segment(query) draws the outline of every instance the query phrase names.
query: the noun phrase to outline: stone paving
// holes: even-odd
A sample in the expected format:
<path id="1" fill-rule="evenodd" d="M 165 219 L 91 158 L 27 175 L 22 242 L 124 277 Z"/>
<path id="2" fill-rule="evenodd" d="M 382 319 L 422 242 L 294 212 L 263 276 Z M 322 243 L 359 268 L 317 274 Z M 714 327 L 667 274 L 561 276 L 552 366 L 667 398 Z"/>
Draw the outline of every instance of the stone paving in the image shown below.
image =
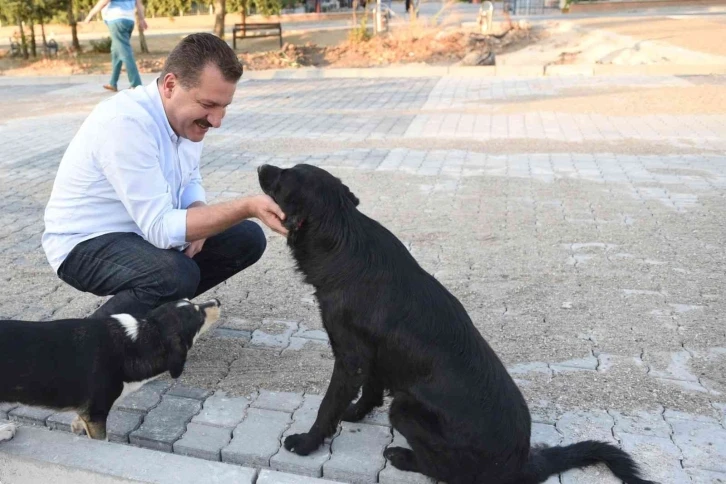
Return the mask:
<path id="1" fill-rule="evenodd" d="M 724 77 L 631 76 L 627 77 L 342 79 L 242 82 L 222 129 L 207 136 L 202 172 L 211 202 L 259 192 L 253 170 L 262 163 L 288 165 L 303 162 L 319 165 L 342 177 L 361 200 L 361 210 L 382 222 L 401 238 L 417 259 L 461 300 L 478 328 L 502 358 L 529 401 L 534 418 L 533 441 L 559 445 L 587 438 L 606 439 L 634 453 L 650 477 L 666 483 L 726 483 L 726 331 L 723 324 L 725 284 L 724 221 L 726 214 L 726 104 L 719 114 L 680 113 L 677 105 L 647 116 L 628 114 L 628 107 L 594 105 L 585 111 L 567 108 L 572 91 L 610 94 L 615 105 L 620 91 L 726 85 Z M 334 438 L 305 459 L 281 449 L 282 438 L 310 426 L 332 370 L 332 356 L 310 287 L 301 283 L 281 237 L 269 233 L 267 254 L 252 269 L 210 292 L 224 303 L 221 325 L 196 343 L 180 381 L 156 380 L 125 399 L 110 415 L 108 440 L 192 457 L 345 482 L 427 482 L 421 476 L 394 470 L 381 455 L 386 446 L 404 440 L 389 427 L 384 409 L 358 424 L 343 424 Z M 102 300 L 63 285 L 49 267 L 40 248 L 43 209 L 63 150 L 91 107 L 106 96 L 94 85 L 23 85 L 0 87 L 0 103 L 7 114 L 0 123 L 0 222 L 1 317 L 44 320 L 88 315 Z M 0 417 L 67 432 L 74 415 L 0 403 Z M 603 466 L 553 476 L 551 483 L 616 483 Z M 530 108 L 530 101 L 557 98 L 563 108 L 545 111 Z M 257 482 L 285 482 L 278 474 L 265 473 Z"/>

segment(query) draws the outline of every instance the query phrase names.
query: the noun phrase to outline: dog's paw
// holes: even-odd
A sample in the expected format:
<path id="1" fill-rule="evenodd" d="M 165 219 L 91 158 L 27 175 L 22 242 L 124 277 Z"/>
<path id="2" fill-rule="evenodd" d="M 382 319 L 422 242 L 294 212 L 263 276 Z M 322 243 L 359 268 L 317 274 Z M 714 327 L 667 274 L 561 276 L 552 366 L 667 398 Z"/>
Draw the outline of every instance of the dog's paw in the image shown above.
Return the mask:
<path id="1" fill-rule="evenodd" d="M 368 413 L 355 404 L 351 404 L 345 411 L 342 416 L 341 420 L 348 422 L 357 422 L 364 418 Z"/>
<path id="2" fill-rule="evenodd" d="M 296 434 L 289 436 L 285 439 L 284 445 L 287 450 L 294 452 L 299 455 L 308 455 L 320 446 L 321 442 L 316 439 L 311 437 L 309 433 L 302 434 Z"/>
<path id="3" fill-rule="evenodd" d="M 74 420 L 72 421 L 70 426 L 71 428 L 71 432 L 77 435 L 88 435 L 86 423 L 80 416 L 76 416 Z"/>
<path id="4" fill-rule="evenodd" d="M 409 449 L 401 447 L 390 447 L 385 450 L 383 454 L 385 458 L 389 460 L 393 466 L 401 470 L 416 472 L 418 471 L 418 466 L 413 451 Z"/>
<path id="5" fill-rule="evenodd" d="M 0 442 L 5 441 L 11 440 L 15 435 L 17 427 L 14 423 L 7 422 L 9 423 L 0 423 Z"/>

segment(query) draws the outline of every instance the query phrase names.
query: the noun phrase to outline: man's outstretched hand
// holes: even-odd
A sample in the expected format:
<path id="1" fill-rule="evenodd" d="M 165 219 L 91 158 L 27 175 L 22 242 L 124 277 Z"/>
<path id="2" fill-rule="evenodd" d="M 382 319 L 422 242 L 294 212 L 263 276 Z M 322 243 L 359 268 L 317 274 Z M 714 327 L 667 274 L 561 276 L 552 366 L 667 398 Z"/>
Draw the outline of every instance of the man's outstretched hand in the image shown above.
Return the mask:
<path id="1" fill-rule="evenodd" d="M 251 197 L 252 210 L 253 216 L 257 218 L 272 230 L 282 235 L 287 236 L 289 231 L 282 225 L 282 221 L 285 219 L 285 215 L 281 209 L 269 195 L 259 195 L 257 196 Z"/>

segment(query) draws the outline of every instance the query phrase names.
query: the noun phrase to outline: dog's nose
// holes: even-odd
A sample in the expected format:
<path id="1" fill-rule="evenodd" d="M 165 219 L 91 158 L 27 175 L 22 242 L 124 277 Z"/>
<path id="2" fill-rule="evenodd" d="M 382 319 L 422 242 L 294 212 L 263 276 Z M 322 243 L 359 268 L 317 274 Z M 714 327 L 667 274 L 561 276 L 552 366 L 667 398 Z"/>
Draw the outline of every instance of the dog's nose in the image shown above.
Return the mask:
<path id="1" fill-rule="evenodd" d="M 214 299 L 200 305 L 200 309 L 206 309 L 212 307 L 221 307 L 221 303 L 218 299 L 214 298 Z"/>

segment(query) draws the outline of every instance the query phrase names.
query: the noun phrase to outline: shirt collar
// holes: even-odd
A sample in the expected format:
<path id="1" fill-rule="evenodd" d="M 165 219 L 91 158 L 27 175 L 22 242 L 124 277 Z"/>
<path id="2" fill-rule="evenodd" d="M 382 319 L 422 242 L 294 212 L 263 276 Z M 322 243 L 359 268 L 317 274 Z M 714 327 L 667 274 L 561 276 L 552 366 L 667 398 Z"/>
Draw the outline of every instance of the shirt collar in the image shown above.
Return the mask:
<path id="1" fill-rule="evenodd" d="M 157 122 L 161 124 L 165 129 L 171 140 L 175 143 L 179 143 L 181 139 L 174 131 L 170 124 L 162 103 L 161 96 L 159 91 L 158 82 L 159 78 L 157 77 L 154 81 L 148 84 L 145 89 L 153 104 L 155 111 L 154 115 L 157 119 Z"/>

